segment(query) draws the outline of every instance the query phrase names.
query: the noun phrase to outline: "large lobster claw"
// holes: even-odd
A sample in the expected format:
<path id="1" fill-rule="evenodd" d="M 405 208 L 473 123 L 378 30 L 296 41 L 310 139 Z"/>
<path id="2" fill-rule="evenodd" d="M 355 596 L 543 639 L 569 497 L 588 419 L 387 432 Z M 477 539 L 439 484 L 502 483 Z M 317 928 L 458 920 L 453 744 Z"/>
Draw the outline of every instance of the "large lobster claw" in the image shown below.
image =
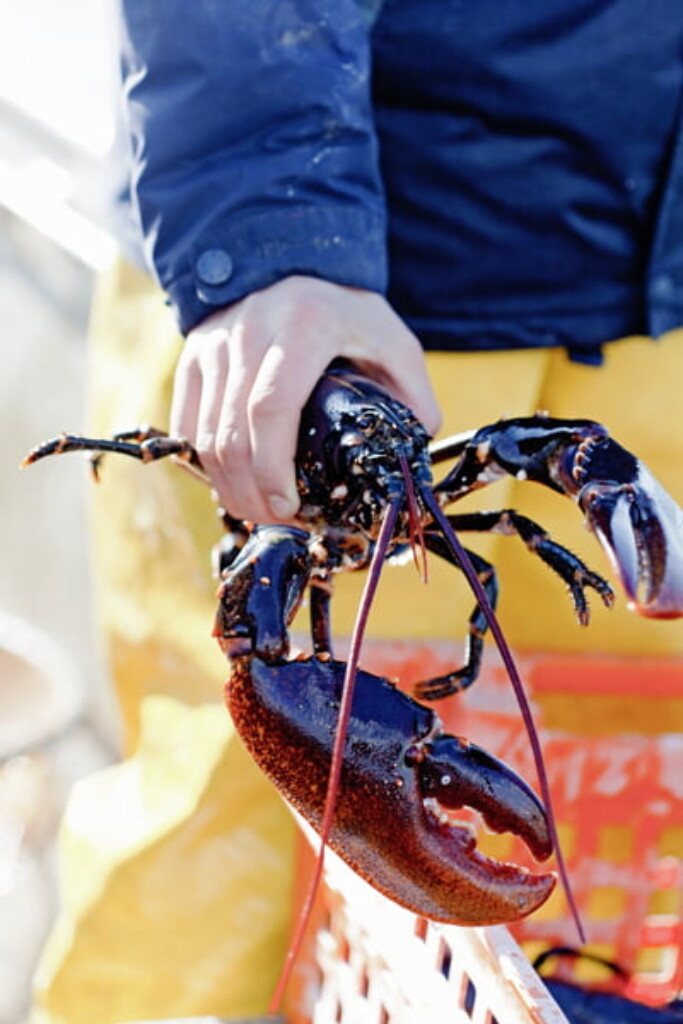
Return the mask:
<path id="1" fill-rule="evenodd" d="M 514 920 L 534 911 L 547 899 L 556 882 L 553 874 L 534 875 L 522 868 L 490 859 L 479 852 L 470 827 L 449 821 L 447 810 L 468 806 L 480 812 L 489 828 L 498 832 L 510 830 L 522 837 L 537 858 L 548 858 L 552 848 L 543 806 L 525 782 L 501 762 L 474 744 L 442 733 L 437 715 L 377 676 L 358 671 L 339 791 L 335 805 L 330 846 L 353 868 L 387 896 L 423 916 L 460 925 L 492 924 Z M 345 665 L 324 657 L 269 663 L 252 655 L 233 657 L 225 696 L 233 721 L 254 759 L 301 815 L 319 829 L 323 814 Z"/>
<path id="2" fill-rule="evenodd" d="M 683 616 L 683 511 L 642 462 L 608 437 L 590 449 L 583 471 L 587 481 L 578 492 L 577 500 L 587 519 L 588 523 L 605 550 L 630 600 L 630 607 L 640 615 L 655 618 L 672 618 Z"/>

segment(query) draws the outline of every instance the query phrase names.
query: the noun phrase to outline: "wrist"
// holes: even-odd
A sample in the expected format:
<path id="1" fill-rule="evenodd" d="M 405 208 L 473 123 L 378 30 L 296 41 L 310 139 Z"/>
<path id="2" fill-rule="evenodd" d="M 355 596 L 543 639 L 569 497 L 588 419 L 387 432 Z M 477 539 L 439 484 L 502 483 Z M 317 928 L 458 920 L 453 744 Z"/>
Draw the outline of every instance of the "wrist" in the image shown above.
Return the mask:
<path id="1" fill-rule="evenodd" d="M 281 210 L 244 217 L 228 226 L 218 224 L 206 231 L 196 240 L 181 272 L 162 283 L 176 311 L 181 331 L 185 334 L 215 311 L 291 276 L 312 277 L 355 288 L 383 293 L 387 284 L 387 265 L 384 217 L 365 211 L 343 207 L 311 208 Z"/>

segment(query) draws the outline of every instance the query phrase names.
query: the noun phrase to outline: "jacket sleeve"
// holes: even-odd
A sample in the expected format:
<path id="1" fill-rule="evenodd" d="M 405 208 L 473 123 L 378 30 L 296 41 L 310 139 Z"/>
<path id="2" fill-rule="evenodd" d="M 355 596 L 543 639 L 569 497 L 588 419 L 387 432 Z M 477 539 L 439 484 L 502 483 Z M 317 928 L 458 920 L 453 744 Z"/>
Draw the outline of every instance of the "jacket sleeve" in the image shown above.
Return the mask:
<path id="1" fill-rule="evenodd" d="M 185 332 L 214 310 L 292 273 L 309 274 L 345 284 L 383 292 L 386 286 L 385 212 L 370 98 L 370 61 L 368 29 L 357 0 L 120 0 L 125 115 L 131 142 L 133 196 L 144 237 L 146 258 L 178 312 L 180 327 Z"/>

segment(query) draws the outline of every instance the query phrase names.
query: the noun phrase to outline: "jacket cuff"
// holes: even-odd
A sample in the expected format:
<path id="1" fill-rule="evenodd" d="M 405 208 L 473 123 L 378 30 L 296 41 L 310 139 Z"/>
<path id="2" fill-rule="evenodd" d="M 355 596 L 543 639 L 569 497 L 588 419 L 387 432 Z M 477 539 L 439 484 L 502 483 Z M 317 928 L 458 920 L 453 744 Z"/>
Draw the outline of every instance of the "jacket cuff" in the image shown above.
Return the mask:
<path id="1" fill-rule="evenodd" d="M 333 207 L 294 207 L 244 216 L 227 224 L 218 222 L 198 236 L 185 267 L 173 280 L 161 281 L 176 311 L 180 329 L 185 334 L 214 311 L 291 275 L 303 275 L 321 278 L 343 285 L 385 293 L 387 286 L 387 262 L 385 220 L 383 215 L 341 205 Z"/>

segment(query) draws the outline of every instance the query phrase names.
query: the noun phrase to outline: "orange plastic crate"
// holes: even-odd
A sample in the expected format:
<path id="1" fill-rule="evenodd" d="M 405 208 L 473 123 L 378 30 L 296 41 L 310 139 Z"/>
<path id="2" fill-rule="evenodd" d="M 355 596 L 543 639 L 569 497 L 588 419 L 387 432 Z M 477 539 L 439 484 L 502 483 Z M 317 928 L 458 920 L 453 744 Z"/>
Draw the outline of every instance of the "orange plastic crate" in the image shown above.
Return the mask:
<path id="1" fill-rule="evenodd" d="M 654 1006 L 668 1001 L 683 990 L 683 663 L 642 660 L 521 659 L 520 670 L 534 702 L 564 855 L 587 937 L 587 950 L 618 963 L 631 974 L 628 984 L 585 960 L 560 960 L 554 976 L 615 991 Z M 328 852 L 326 885 L 319 902 L 318 919 L 293 983 L 288 1014 L 293 1024 L 380 1024 L 474 1022 L 478 1024 L 554 1024 L 565 1019 L 528 962 L 545 948 L 578 945 L 576 930 L 559 887 L 544 908 L 512 928 L 463 929 L 427 923 L 379 896 Z M 533 783 L 536 777 L 527 741 L 502 668 L 493 654 L 476 686 L 438 709 L 449 731 L 465 735 L 505 759 Z M 364 657 L 366 667 L 407 681 L 446 670 L 453 662 L 452 651 L 432 645 L 410 653 L 374 643 Z M 513 838 L 484 836 L 479 843 L 495 856 L 531 863 L 521 843 Z"/>
<path id="2" fill-rule="evenodd" d="M 362 881 L 332 854 L 328 854 L 325 885 L 318 901 L 316 924 L 291 983 L 286 1015 L 288 1024 L 533 1024 L 566 1024 L 566 1020 L 506 927 L 468 929 L 431 923 L 394 905 Z"/>

